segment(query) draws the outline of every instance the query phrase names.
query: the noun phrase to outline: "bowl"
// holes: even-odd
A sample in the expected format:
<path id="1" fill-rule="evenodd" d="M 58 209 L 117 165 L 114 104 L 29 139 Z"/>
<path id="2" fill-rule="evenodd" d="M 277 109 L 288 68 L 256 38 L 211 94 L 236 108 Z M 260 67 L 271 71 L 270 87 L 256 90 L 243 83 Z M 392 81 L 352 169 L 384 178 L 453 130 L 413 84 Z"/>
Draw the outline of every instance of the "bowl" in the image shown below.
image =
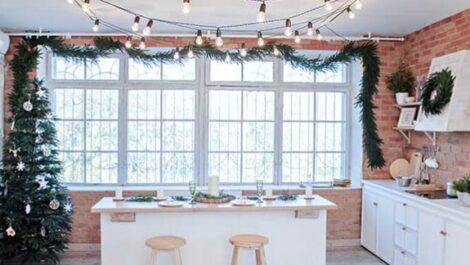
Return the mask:
<path id="1" fill-rule="evenodd" d="M 399 176 L 395 179 L 397 184 L 400 187 L 409 187 L 411 183 L 412 179 L 412 177 L 403 176 Z"/>
<path id="2" fill-rule="evenodd" d="M 415 97 L 406 97 L 405 99 L 405 103 L 409 103 L 407 104 L 411 103 L 414 103 L 415 101 Z"/>
<path id="3" fill-rule="evenodd" d="M 464 206 L 469 207 L 470 207 L 470 193 L 464 192 L 458 192 L 457 190 L 457 196 L 459 200 Z"/>

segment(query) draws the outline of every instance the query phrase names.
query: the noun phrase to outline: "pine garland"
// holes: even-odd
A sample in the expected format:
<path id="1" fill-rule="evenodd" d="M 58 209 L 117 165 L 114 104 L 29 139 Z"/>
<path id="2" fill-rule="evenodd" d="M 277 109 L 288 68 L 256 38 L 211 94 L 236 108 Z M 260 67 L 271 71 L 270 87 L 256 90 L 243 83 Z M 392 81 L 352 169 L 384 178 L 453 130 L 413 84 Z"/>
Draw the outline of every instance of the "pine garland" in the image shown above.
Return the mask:
<path id="1" fill-rule="evenodd" d="M 424 86 L 423 93 L 421 97 L 423 108 L 426 116 L 431 115 L 436 115 L 440 114 L 442 110 L 451 100 L 455 77 L 452 75 L 451 71 L 447 68 L 438 72 L 432 73 L 430 77 L 426 82 Z M 435 96 L 433 96 L 435 92 Z"/>

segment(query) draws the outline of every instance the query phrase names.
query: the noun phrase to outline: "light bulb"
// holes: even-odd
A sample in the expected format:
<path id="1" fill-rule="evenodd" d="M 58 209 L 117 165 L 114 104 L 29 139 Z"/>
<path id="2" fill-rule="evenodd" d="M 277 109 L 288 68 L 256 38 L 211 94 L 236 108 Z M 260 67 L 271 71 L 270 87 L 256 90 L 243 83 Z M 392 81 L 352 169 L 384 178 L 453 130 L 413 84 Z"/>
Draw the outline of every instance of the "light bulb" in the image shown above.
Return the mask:
<path id="1" fill-rule="evenodd" d="M 204 42 L 202 36 L 202 32 L 203 31 L 199 30 L 198 29 L 197 34 L 195 41 L 196 45 L 201 46 L 203 43 Z"/>
<path id="2" fill-rule="evenodd" d="M 188 53 L 187 54 L 188 58 L 193 58 L 194 57 L 194 53 L 192 49 L 193 48 L 189 48 Z"/>
<path id="3" fill-rule="evenodd" d="M 332 11 L 333 9 L 333 7 L 330 0 L 325 0 L 325 9 L 328 11 Z"/>
<path id="4" fill-rule="evenodd" d="M 153 20 L 149 20 L 146 27 L 143 31 L 143 35 L 146 36 L 150 35 L 151 33 L 151 29 L 153 25 Z"/>
<path id="5" fill-rule="evenodd" d="M 141 39 L 141 42 L 139 44 L 139 48 L 141 49 L 145 49 L 146 48 L 145 39 L 143 36 Z"/>
<path id="6" fill-rule="evenodd" d="M 263 37 L 262 38 L 262 33 L 260 32 L 258 32 L 258 39 L 257 43 L 259 47 L 263 47 L 265 43 Z"/>
<path id="7" fill-rule="evenodd" d="M 357 10 L 361 10 L 363 6 L 362 1 L 360 0 L 356 0 L 355 4 L 354 5 L 355 9 Z"/>
<path id="8" fill-rule="evenodd" d="M 242 57 L 246 57 L 247 55 L 247 51 L 245 47 L 245 43 L 242 43 L 241 45 L 240 56 Z"/>
<path id="9" fill-rule="evenodd" d="M 231 63 L 231 57 L 229 53 L 229 52 L 226 53 L 225 62 L 229 63 L 230 61 Z"/>
<path id="10" fill-rule="evenodd" d="M 189 14 L 190 10 L 190 0 L 183 0 L 182 8 L 182 12 L 185 14 Z"/>
<path id="11" fill-rule="evenodd" d="M 125 43 L 125 47 L 128 49 L 132 48 L 132 37 L 130 36 L 129 35 Z"/>
<path id="12" fill-rule="evenodd" d="M 100 24 L 99 19 L 96 19 L 94 23 L 94 25 L 92 29 L 94 32 L 98 32 L 99 30 L 99 22 Z"/>
<path id="13" fill-rule="evenodd" d="M 84 0 L 83 4 L 82 5 L 82 10 L 86 13 L 87 13 L 91 10 L 89 10 L 89 6 L 90 0 Z"/>
<path id="14" fill-rule="evenodd" d="M 217 28 L 216 35 L 216 42 L 215 42 L 217 47 L 222 47 L 223 45 L 222 33 L 221 32 L 219 28 Z"/>
<path id="15" fill-rule="evenodd" d="M 312 36 L 314 35 L 313 24 L 312 22 L 308 22 L 307 33 L 308 36 Z"/>
<path id="16" fill-rule="evenodd" d="M 298 30 L 295 30 L 294 36 L 295 34 L 294 42 L 297 44 L 299 44 L 301 41 L 300 35 Z"/>
<path id="17" fill-rule="evenodd" d="M 349 6 L 347 9 L 347 11 L 349 19 L 354 19 L 355 18 L 355 14 L 351 9 Z"/>
<path id="18" fill-rule="evenodd" d="M 279 56 L 280 54 L 280 53 L 279 49 L 275 46 L 273 46 L 273 53 L 275 56 Z"/>
<path id="19" fill-rule="evenodd" d="M 264 1 L 263 2 L 260 7 L 257 17 L 257 22 L 261 22 L 260 23 L 265 21 L 266 17 L 266 5 Z"/>
<path id="20" fill-rule="evenodd" d="M 176 48 L 175 53 L 174 51 L 173 57 L 176 61 L 177 60 L 180 58 L 179 48 Z"/>
<path id="21" fill-rule="evenodd" d="M 132 27 L 131 27 L 134 32 L 138 31 L 139 29 L 140 17 L 138 16 L 136 16 L 134 20 L 134 23 L 132 25 Z"/>
<path id="22" fill-rule="evenodd" d="M 323 37 L 319 29 L 316 29 L 316 39 L 318 40 L 322 40 L 323 38 Z"/>
<path id="23" fill-rule="evenodd" d="M 73 4 L 74 2 L 74 0 L 68 0 L 66 1 L 70 4 Z"/>
<path id="24" fill-rule="evenodd" d="M 284 34 L 287 36 L 291 36 L 292 34 L 292 27 L 290 19 L 287 19 L 285 23 L 285 29 Z"/>

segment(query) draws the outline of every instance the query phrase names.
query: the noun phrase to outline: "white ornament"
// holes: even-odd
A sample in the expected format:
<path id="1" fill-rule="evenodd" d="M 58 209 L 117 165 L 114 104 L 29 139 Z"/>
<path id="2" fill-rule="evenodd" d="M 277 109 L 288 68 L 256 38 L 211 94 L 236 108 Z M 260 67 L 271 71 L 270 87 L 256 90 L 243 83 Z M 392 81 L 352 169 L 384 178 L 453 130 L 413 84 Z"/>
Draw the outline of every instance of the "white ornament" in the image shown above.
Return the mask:
<path id="1" fill-rule="evenodd" d="M 12 237 L 14 237 L 16 235 L 16 231 L 13 229 L 11 225 L 6 229 L 6 232 L 7 236 Z"/>
<path id="2" fill-rule="evenodd" d="M 46 95 L 46 91 L 41 89 L 39 89 L 36 93 L 39 98 L 45 97 Z"/>
<path id="3" fill-rule="evenodd" d="M 31 205 L 28 203 L 25 208 L 25 213 L 28 214 L 31 212 Z"/>
<path id="4" fill-rule="evenodd" d="M 56 210 L 60 207 L 60 203 L 57 199 L 53 199 L 52 201 L 51 199 L 49 206 L 52 210 Z"/>
<path id="5" fill-rule="evenodd" d="M 53 119 L 53 114 L 49 112 L 48 114 L 47 112 L 46 119 L 50 120 Z"/>
<path id="6" fill-rule="evenodd" d="M 73 205 L 69 202 L 67 202 L 64 206 L 65 211 L 68 213 L 72 212 L 73 208 Z"/>
<path id="7" fill-rule="evenodd" d="M 20 148 L 16 148 L 18 149 L 9 149 L 9 152 L 14 154 L 12 155 L 15 157 L 17 157 L 17 155 L 20 150 Z"/>
<path id="8" fill-rule="evenodd" d="M 40 233 L 42 237 L 45 237 L 46 235 L 46 230 L 44 226 L 42 226 L 41 229 Z"/>
<path id="9" fill-rule="evenodd" d="M 39 189 L 43 189 L 47 188 L 48 183 L 47 179 L 46 181 L 44 176 L 40 176 L 38 177 L 37 177 L 36 181 L 39 185 Z"/>
<path id="10" fill-rule="evenodd" d="M 20 171 L 24 171 L 25 167 L 25 165 L 21 160 L 17 165 L 17 170 Z"/>
<path id="11" fill-rule="evenodd" d="M 43 139 L 41 135 L 38 135 L 36 138 L 36 143 L 42 143 L 43 141 Z"/>
<path id="12" fill-rule="evenodd" d="M 11 130 L 14 130 L 15 126 L 15 121 L 13 120 L 11 124 Z"/>
<path id="13" fill-rule="evenodd" d="M 51 151 L 50 147 L 46 146 L 45 145 L 42 149 L 43 155 L 47 157 L 51 155 Z"/>
<path id="14" fill-rule="evenodd" d="M 31 102 L 30 101 L 29 99 L 28 101 L 24 102 L 23 107 L 24 110 L 28 112 L 30 112 L 33 108 L 33 106 Z"/>

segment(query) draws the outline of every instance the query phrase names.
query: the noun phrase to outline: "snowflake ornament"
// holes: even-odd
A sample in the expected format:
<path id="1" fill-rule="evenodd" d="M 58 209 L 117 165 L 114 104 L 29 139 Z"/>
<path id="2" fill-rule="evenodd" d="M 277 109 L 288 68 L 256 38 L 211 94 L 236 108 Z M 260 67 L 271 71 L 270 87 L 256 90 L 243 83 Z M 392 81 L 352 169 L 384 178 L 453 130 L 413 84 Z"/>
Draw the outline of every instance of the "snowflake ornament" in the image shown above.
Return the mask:
<path id="1" fill-rule="evenodd" d="M 35 141 L 37 142 L 35 143 L 42 143 L 43 141 L 43 139 L 41 135 L 39 135 L 37 136 Z"/>
<path id="2" fill-rule="evenodd" d="M 20 150 L 20 148 L 15 148 L 17 149 L 9 149 L 9 152 L 13 154 L 14 157 L 17 157 L 18 153 Z"/>
<path id="3" fill-rule="evenodd" d="M 24 102 L 23 107 L 24 110 L 28 112 L 32 111 L 33 109 L 33 105 L 29 99 L 28 101 Z"/>
<path id="4" fill-rule="evenodd" d="M 53 119 L 53 114 L 50 112 L 46 114 L 46 119 L 49 120 Z"/>
<path id="5" fill-rule="evenodd" d="M 39 185 L 39 189 L 41 190 L 47 188 L 48 182 L 45 178 L 44 176 L 40 176 L 36 178 L 36 181 Z"/>
<path id="6" fill-rule="evenodd" d="M 20 171 L 24 171 L 25 167 L 25 165 L 21 160 L 17 165 L 17 170 Z"/>
<path id="7" fill-rule="evenodd" d="M 46 91 L 42 89 L 39 89 L 36 93 L 39 98 L 42 98 L 46 96 Z"/>
<path id="8" fill-rule="evenodd" d="M 12 237 L 14 237 L 16 235 L 16 231 L 13 229 L 11 225 L 5 230 L 5 231 L 7 235 L 7 236 Z"/>
<path id="9" fill-rule="evenodd" d="M 49 146 L 44 146 L 42 149 L 42 151 L 43 155 L 47 157 L 51 155 L 51 150 Z"/>
<path id="10" fill-rule="evenodd" d="M 67 213 L 71 213 L 73 209 L 73 205 L 69 202 L 67 202 L 64 206 L 64 208 Z"/>

